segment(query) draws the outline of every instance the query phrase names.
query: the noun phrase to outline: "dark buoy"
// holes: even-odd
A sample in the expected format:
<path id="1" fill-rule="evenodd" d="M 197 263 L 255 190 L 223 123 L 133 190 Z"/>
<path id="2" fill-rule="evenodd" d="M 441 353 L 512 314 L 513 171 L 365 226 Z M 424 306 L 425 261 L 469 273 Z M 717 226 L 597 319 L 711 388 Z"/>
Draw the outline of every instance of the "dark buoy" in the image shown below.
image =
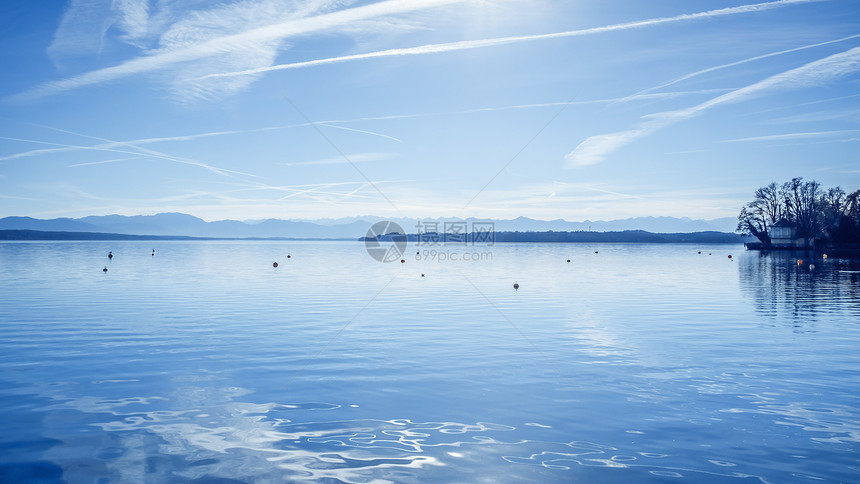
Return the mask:
<path id="1" fill-rule="evenodd" d="M 520 287 L 518 283 L 516 281 L 513 285 L 513 287 L 516 291 Z"/>
<path id="2" fill-rule="evenodd" d="M 416 255 L 420 255 L 420 251 L 416 251 Z"/>
<path id="3" fill-rule="evenodd" d="M 425 277 L 425 274 L 423 273 L 422 272 L 421 277 Z"/>
<path id="4" fill-rule="evenodd" d="M 598 251 L 595 251 L 595 254 L 598 254 Z"/>
<path id="5" fill-rule="evenodd" d="M 569 259 L 567 259 L 567 262 L 569 263 L 572 261 Z"/>
<path id="6" fill-rule="evenodd" d="M 156 249 L 152 249 L 152 254 L 150 255 L 154 256 L 156 251 L 154 250 Z"/>
<path id="7" fill-rule="evenodd" d="M 110 259 L 114 258 L 113 257 L 112 252 L 109 252 L 108 257 Z"/>
<path id="8" fill-rule="evenodd" d="M 108 268 L 106 267 L 104 267 L 103 272 L 107 272 L 108 270 Z"/>
<path id="9" fill-rule="evenodd" d="M 401 263 L 405 263 L 405 259 L 401 259 L 400 261 Z"/>
<path id="10" fill-rule="evenodd" d="M 276 262 L 274 262 L 273 265 L 274 268 L 277 268 L 278 267 L 278 263 Z"/>
<path id="11" fill-rule="evenodd" d="M 731 259 L 732 257 L 733 256 L 729 254 L 728 257 L 728 259 Z"/>
<path id="12" fill-rule="evenodd" d="M 701 254 L 701 251 L 698 251 L 698 254 Z"/>
<path id="13" fill-rule="evenodd" d="M 288 260 L 290 257 L 291 259 L 291 255 L 287 255 Z"/>

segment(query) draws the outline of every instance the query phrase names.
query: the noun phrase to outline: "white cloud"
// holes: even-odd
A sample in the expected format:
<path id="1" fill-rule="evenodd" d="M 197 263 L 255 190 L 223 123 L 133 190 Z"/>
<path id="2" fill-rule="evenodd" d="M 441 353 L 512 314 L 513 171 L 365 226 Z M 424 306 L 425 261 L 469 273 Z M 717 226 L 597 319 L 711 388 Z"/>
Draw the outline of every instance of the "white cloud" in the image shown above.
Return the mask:
<path id="1" fill-rule="evenodd" d="M 603 161 L 608 154 L 636 139 L 643 137 L 653 131 L 653 129 L 645 128 L 626 131 L 591 136 L 577 146 L 572 152 L 565 156 L 569 168 L 586 166 L 597 164 Z"/>
<path id="2" fill-rule="evenodd" d="M 44 84 L 14 98 L 21 99 L 35 98 L 124 78 L 133 75 L 153 73 L 176 67 L 180 70 L 178 79 L 199 78 L 211 75 L 212 65 L 225 64 L 233 69 L 248 70 L 271 64 L 286 39 L 326 31 L 335 31 L 346 28 L 354 29 L 359 22 L 464 2 L 468 0 L 385 0 L 373 4 L 324 13 L 319 12 L 337 4 L 332 1 L 305 2 L 297 10 L 294 3 L 275 0 L 255 2 L 245 0 L 208 11 L 196 12 L 186 19 L 170 25 L 160 39 L 160 48 L 149 55 L 138 57 L 114 66 L 91 71 L 77 76 Z M 172 85 L 180 97 L 206 97 L 232 93 L 250 83 L 254 79 L 235 79 L 231 80 L 186 82 Z M 54 52 L 71 53 L 81 48 L 100 49 L 107 27 L 101 27 L 97 34 L 87 34 L 87 28 L 77 28 L 74 33 L 66 34 L 62 24 L 57 36 L 66 40 L 51 46 Z M 64 19 L 63 25 L 83 25 L 92 28 L 99 15 L 108 22 L 103 16 L 104 4 L 98 1 L 76 0 Z M 134 32 L 140 33 L 139 14 L 127 9 L 128 18 L 133 18 Z M 285 15 L 285 6 L 291 7 Z"/>

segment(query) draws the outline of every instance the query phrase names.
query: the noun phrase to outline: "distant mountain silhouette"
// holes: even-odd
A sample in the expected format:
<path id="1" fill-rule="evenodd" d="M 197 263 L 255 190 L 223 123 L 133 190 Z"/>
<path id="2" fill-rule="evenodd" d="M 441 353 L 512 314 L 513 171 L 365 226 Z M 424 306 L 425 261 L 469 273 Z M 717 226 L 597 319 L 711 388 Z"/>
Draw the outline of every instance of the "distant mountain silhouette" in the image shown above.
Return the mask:
<path id="1" fill-rule="evenodd" d="M 44 220 L 27 217 L 7 217 L 0 220 L 0 230 L 32 230 L 56 232 L 80 232 L 159 236 L 175 236 L 229 238 L 311 238 L 352 239 L 364 236 L 372 224 L 383 219 L 396 222 L 408 233 L 428 232 L 426 222 L 438 222 L 438 231 L 445 231 L 444 222 L 465 222 L 470 229 L 472 222 L 494 222 L 495 232 L 575 232 L 579 231 L 602 232 L 616 232 L 636 230 L 659 233 L 733 232 L 736 224 L 736 219 L 693 220 L 686 218 L 662 217 L 642 217 L 620 220 L 571 222 L 560 219 L 546 221 L 520 217 L 510 220 L 501 220 L 445 218 L 433 219 L 395 218 L 391 219 L 375 216 L 312 220 L 289 220 L 271 219 L 249 222 L 230 220 L 207 222 L 199 218 L 183 213 L 161 213 L 155 215 L 125 216 L 121 215 L 89 216 L 78 219 L 64 218 Z"/>

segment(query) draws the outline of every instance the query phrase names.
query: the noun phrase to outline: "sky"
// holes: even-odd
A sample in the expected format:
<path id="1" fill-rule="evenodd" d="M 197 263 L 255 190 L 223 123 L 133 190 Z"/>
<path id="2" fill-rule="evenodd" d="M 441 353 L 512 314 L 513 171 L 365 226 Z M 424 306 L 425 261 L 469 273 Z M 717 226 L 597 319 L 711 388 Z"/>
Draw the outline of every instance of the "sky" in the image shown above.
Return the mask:
<path id="1" fill-rule="evenodd" d="M 603 220 L 645 216 L 669 216 L 702 219 L 734 217 L 758 187 L 799 177 L 852 191 L 860 188 L 860 9 L 857 0 L 701 1 L 661 0 L 341 0 L 3 0 L 0 13 L 0 216 L 69 217 L 185 212 L 207 220 L 312 219 L 374 215 L 384 217 Z"/>

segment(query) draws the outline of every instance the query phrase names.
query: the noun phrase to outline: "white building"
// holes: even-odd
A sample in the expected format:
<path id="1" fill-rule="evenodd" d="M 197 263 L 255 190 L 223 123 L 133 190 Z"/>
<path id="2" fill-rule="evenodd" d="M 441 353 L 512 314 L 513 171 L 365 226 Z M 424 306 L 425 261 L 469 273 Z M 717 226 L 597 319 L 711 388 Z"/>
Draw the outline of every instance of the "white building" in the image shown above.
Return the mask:
<path id="1" fill-rule="evenodd" d="M 803 248 L 806 246 L 806 242 L 804 238 L 798 238 L 796 234 L 797 232 L 797 227 L 793 224 L 784 219 L 782 219 L 770 227 L 770 235 L 771 245 L 774 247 L 791 248 L 795 247 L 799 248 Z"/>

